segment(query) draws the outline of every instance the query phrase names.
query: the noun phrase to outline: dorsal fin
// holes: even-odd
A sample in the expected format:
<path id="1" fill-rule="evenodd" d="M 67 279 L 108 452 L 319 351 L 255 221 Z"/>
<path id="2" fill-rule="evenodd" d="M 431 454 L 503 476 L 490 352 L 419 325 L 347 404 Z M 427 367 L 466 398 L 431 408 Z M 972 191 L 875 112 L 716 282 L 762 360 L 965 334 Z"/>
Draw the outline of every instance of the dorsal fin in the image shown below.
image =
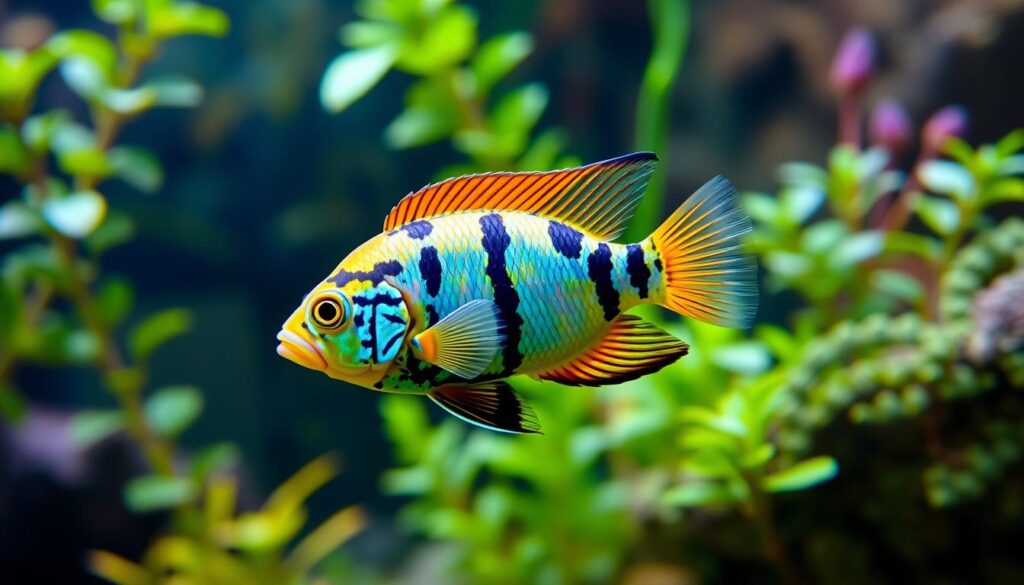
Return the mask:
<path id="1" fill-rule="evenodd" d="M 384 221 L 384 230 L 389 231 L 416 220 L 426 219 L 454 212 L 476 210 L 495 210 L 531 212 L 566 223 L 598 239 L 612 240 L 622 232 L 646 186 L 658 158 L 652 153 L 640 152 L 575 168 L 544 172 L 498 172 L 453 178 L 423 188 L 406 196 L 391 211 Z"/>
<path id="2" fill-rule="evenodd" d="M 573 386 L 598 386 L 622 383 L 655 372 L 677 360 L 688 352 L 688 345 L 641 318 L 630 315 L 623 315 L 614 321 L 606 335 L 581 355 L 568 362 L 538 374 L 539 378 Z"/>

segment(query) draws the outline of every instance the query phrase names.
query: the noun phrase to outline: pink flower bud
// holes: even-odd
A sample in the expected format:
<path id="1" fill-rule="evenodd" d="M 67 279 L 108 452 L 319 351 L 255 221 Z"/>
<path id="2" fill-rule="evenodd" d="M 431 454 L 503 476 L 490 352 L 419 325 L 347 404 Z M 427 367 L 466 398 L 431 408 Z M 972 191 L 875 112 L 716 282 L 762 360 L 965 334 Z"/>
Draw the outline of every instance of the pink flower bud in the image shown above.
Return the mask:
<path id="1" fill-rule="evenodd" d="M 875 43 L 873 38 L 866 28 L 857 28 L 848 32 L 842 39 L 832 62 L 830 74 L 833 87 L 841 94 L 859 94 L 866 86 L 873 74 L 874 70 Z"/>
<path id="2" fill-rule="evenodd" d="M 927 151 L 935 153 L 940 151 L 947 140 L 953 137 L 963 138 L 966 134 L 969 120 L 969 116 L 966 110 L 959 106 L 946 106 L 935 112 L 926 122 L 922 131 L 922 147 Z"/>
<path id="3" fill-rule="evenodd" d="M 890 153 L 897 154 L 902 153 L 910 143 L 912 131 L 911 124 L 908 113 L 901 103 L 893 99 L 884 99 L 875 106 L 872 112 L 870 123 L 870 138 L 873 144 L 886 148 Z"/>

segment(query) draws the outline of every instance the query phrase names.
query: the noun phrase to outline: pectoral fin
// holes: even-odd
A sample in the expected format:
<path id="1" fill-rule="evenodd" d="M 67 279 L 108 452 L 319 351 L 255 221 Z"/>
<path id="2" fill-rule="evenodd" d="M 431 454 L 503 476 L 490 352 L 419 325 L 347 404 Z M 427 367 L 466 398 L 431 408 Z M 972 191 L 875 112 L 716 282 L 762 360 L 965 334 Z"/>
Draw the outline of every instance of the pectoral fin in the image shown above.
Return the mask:
<path id="1" fill-rule="evenodd" d="M 504 335 L 496 307 L 493 302 L 485 300 L 474 300 L 463 305 L 434 325 L 412 339 L 412 348 L 417 358 L 436 365 L 462 378 L 472 379 L 480 375 L 494 359 L 499 352 Z"/>
<path id="2" fill-rule="evenodd" d="M 427 395 L 435 402 L 450 413 L 465 421 L 487 429 L 509 433 L 532 434 L 540 433 L 540 427 L 533 411 L 515 392 L 507 383 L 500 381 L 491 381 L 473 385 L 445 385 Z"/>

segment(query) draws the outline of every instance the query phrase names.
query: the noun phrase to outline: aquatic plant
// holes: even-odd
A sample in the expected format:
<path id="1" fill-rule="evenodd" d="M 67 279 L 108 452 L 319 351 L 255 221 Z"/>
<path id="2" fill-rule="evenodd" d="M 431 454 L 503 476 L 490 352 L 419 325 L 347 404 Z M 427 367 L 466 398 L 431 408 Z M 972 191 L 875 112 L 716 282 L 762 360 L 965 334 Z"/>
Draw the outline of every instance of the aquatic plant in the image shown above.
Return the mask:
<path id="1" fill-rule="evenodd" d="M 142 578 L 143 570 L 105 551 L 93 554 L 93 570 L 119 583 L 151 583 L 179 573 L 189 582 L 251 582 L 247 577 L 274 566 L 292 582 L 308 575 L 322 557 L 346 540 L 359 523 L 356 512 L 348 509 L 324 523 L 285 557 L 282 549 L 306 521 L 300 504 L 310 492 L 337 472 L 330 460 L 318 460 L 280 487 L 262 510 L 235 516 L 235 481 L 229 473 L 237 458 L 231 444 L 212 445 L 187 457 L 177 447 L 177 439 L 199 416 L 204 402 L 198 389 L 191 386 L 148 387 L 150 358 L 162 345 L 190 330 L 190 313 L 174 307 L 141 317 L 133 312 L 134 290 L 128 279 L 102 271 L 102 254 L 131 240 L 135 229 L 131 216 L 110 207 L 104 192 L 108 181 L 119 180 L 146 194 L 160 190 L 164 171 L 154 155 L 140 146 L 119 144 L 120 130 L 130 121 L 154 108 L 195 106 L 202 97 L 201 86 L 181 77 L 148 77 L 144 70 L 170 40 L 186 35 L 223 36 L 229 27 L 227 15 L 215 8 L 191 2 L 95 0 L 92 4 L 98 18 L 118 31 L 114 39 L 84 28 L 58 32 L 39 46 L 0 50 L 0 170 L 22 187 L 19 196 L 6 197 L 0 208 L 0 237 L 7 246 L 0 275 L 0 410 L 14 425 L 25 416 L 28 407 L 17 387 L 16 368 L 24 364 L 46 367 L 92 367 L 98 372 L 115 405 L 87 409 L 74 416 L 69 433 L 84 448 L 118 432 L 132 438 L 149 470 L 124 487 L 124 505 L 136 512 L 171 511 L 173 520 L 144 561 L 153 576 Z M 83 101 L 90 123 L 82 123 L 67 109 L 41 110 L 37 90 L 52 71 L 57 71 L 67 87 Z M 203 578 L 191 570 L 216 572 Z M 210 564 L 192 567 L 199 559 Z"/>
<path id="2" fill-rule="evenodd" d="M 531 136 L 548 103 L 548 90 L 540 83 L 530 83 L 505 91 L 495 99 L 495 88 L 532 52 L 533 40 L 527 32 L 517 31 L 497 35 L 478 44 L 477 17 L 469 7 L 446 0 L 431 2 L 412 2 L 401 0 L 364 0 L 356 9 L 364 19 L 344 25 L 339 35 L 350 50 L 340 55 L 328 66 L 321 84 L 321 102 L 330 112 L 341 112 L 372 89 L 392 68 L 418 78 L 405 94 L 406 107 L 387 127 L 383 135 L 390 146 L 401 149 L 417 147 L 448 139 L 456 150 L 469 157 L 470 162 L 453 165 L 438 173 L 439 178 L 482 171 L 507 170 L 537 170 L 575 165 L 577 159 L 561 156 L 567 142 L 563 132 L 555 128 Z"/>
<path id="3" fill-rule="evenodd" d="M 866 549 L 828 531 L 826 523 L 791 511 L 800 505 L 822 512 L 812 493 L 789 495 L 833 479 L 824 492 L 846 493 L 845 467 L 871 474 L 863 456 L 829 438 L 832 430 L 887 432 L 900 438 L 898 450 L 871 453 L 894 468 L 883 511 L 867 502 L 855 507 L 858 521 L 886 525 L 895 538 L 910 529 L 893 510 L 923 500 L 938 510 L 978 496 L 1020 458 L 1019 390 L 1024 382 L 1020 349 L 1024 329 L 1011 301 L 1021 289 L 1021 221 L 1013 219 L 992 227 L 985 211 L 997 204 L 1024 200 L 1024 131 L 1012 132 L 996 144 L 973 148 L 963 141 L 968 119 L 961 107 L 938 110 L 922 127 L 917 159 L 908 170 L 898 166 L 899 157 L 914 148 L 911 119 L 895 99 L 880 100 L 866 124 L 865 96 L 874 75 L 874 40 L 862 29 L 843 40 L 831 71 L 839 111 L 838 143 L 822 165 L 798 162 L 781 166 L 779 193 L 746 193 L 744 204 L 756 223 L 747 245 L 760 258 L 770 299 L 796 294 L 808 303 L 785 326 L 760 324 L 750 336 L 688 322 L 661 322 L 671 332 L 692 342 L 692 354 L 657 375 L 594 393 L 517 380 L 544 423 L 545 437 L 504 437 L 471 430 L 453 421 L 431 424 L 421 404 L 388 397 L 381 406 L 399 466 L 385 476 L 385 489 L 411 499 L 402 516 L 427 537 L 457 544 L 459 573 L 484 583 L 560 583 L 643 580 L 649 573 L 685 581 L 694 572 L 721 577 L 733 570 L 715 560 L 759 556 L 789 583 L 839 579 L 826 560 Z M 401 3 L 381 0 L 364 4 L 365 21 L 346 26 L 342 36 L 354 50 L 339 57 L 325 75 L 322 96 L 327 109 L 342 111 L 393 67 L 423 77 L 409 92 L 407 108 L 385 132 L 392 147 L 405 148 L 447 138 L 473 162 L 444 170 L 441 175 L 484 168 L 547 168 L 557 157 L 524 157 L 524 139 L 537 122 L 536 108 L 508 108 L 504 126 L 518 128 L 512 149 L 500 149 L 485 107 L 493 85 L 475 94 L 475 22 L 465 9 L 450 3 Z M 656 42 L 638 118 L 638 144 L 656 148 L 667 110 L 659 106 L 682 57 L 688 15 L 685 4 L 651 2 Z M 461 48 L 423 68 L 402 59 L 405 50 L 426 54 L 432 25 L 463 36 L 451 45 Z M 794 551 L 796 523 L 821 525 L 825 538 Z M 657 214 L 639 214 L 631 230 L 646 234 Z M 660 210 L 663 200 L 658 187 L 648 193 L 649 209 Z M 524 47 L 498 69 L 502 76 L 529 51 Z M 373 51 L 383 56 L 375 68 L 355 67 Z M 457 99 L 440 100 L 438 87 L 467 92 Z M 345 88 L 344 79 L 358 69 L 363 83 Z M 436 21 L 462 20 L 461 33 Z"/>

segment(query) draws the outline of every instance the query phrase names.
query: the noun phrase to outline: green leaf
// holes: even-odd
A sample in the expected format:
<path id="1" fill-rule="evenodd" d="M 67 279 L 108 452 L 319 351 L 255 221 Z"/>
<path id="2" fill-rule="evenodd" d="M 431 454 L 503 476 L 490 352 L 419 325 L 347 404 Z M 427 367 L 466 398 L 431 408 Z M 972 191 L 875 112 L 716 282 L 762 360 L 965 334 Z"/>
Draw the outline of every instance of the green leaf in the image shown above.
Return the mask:
<path id="1" fill-rule="evenodd" d="M 742 201 L 742 205 L 747 212 L 756 222 L 773 226 L 779 223 L 780 207 L 779 202 L 772 196 L 762 193 L 751 192 L 743 194 Z"/>
<path id="2" fill-rule="evenodd" d="M 495 130 L 500 136 L 504 133 L 511 133 L 528 134 L 539 120 L 548 103 L 548 93 L 545 87 L 538 83 L 531 83 L 508 93 L 497 103 L 491 116 L 491 120 Z"/>
<path id="3" fill-rule="evenodd" d="M 0 49 L 0 118 L 15 122 L 28 114 L 30 98 L 45 75 L 58 63 L 58 59 L 48 47 L 44 46 L 28 53 L 15 49 Z"/>
<path id="4" fill-rule="evenodd" d="M 385 137 L 391 148 L 400 149 L 417 147 L 432 143 L 447 137 L 455 128 L 456 120 L 434 110 L 410 107 L 404 110 L 385 130 Z"/>
<path id="5" fill-rule="evenodd" d="M 134 302 L 134 289 L 128 281 L 122 278 L 112 277 L 103 281 L 99 287 L 97 297 L 97 308 L 100 316 L 106 324 L 113 326 L 119 324 L 130 312 Z"/>
<path id="6" fill-rule="evenodd" d="M 911 302 L 920 302 L 924 297 L 924 289 L 920 282 L 908 274 L 897 270 L 880 269 L 872 273 L 872 286 L 884 295 Z"/>
<path id="7" fill-rule="evenodd" d="M 825 200 L 825 194 L 823 190 L 816 187 L 804 187 L 800 188 L 788 188 L 783 190 L 780 197 L 781 209 L 785 218 L 789 220 L 791 225 L 800 225 L 814 214 Z"/>
<path id="8" fill-rule="evenodd" d="M 1000 161 L 997 171 L 1000 176 L 1019 175 L 1024 174 L 1024 154 L 1020 154 L 1018 155 L 1008 156 Z"/>
<path id="9" fill-rule="evenodd" d="M 156 105 L 156 95 L 151 89 L 145 87 L 128 89 L 108 88 L 96 95 L 96 99 L 102 103 L 107 109 L 121 114 L 134 115 L 144 112 Z"/>
<path id="10" fill-rule="evenodd" d="M 139 360 L 143 360 L 147 358 L 160 346 L 168 341 L 185 333 L 191 328 L 191 315 L 188 311 L 181 309 L 166 309 L 150 316 L 136 327 L 131 333 L 129 340 L 129 347 L 134 357 Z"/>
<path id="11" fill-rule="evenodd" d="M 987 205 L 1002 202 L 1020 202 L 1024 201 L 1024 179 L 1013 177 L 1006 177 L 994 181 L 983 190 L 984 203 Z"/>
<path id="12" fill-rule="evenodd" d="M 809 273 L 813 266 L 811 262 L 806 256 L 795 253 L 783 251 L 769 252 L 764 256 L 765 264 L 769 271 L 781 277 L 789 279 L 794 279 L 799 278 Z"/>
<path id="13" fill-rule="evenodd" d="M 975 187 L 974 179 L 966 168 L 954 162 L 941 160 L 933 160 L 922 163 L 917 170 L 917 177 L 926 188 L 935 193 L 954 196 L 964 202 L 973 196 Z"/>
<path id="14" fill-rule="evenodd" d="M 760 468 L 767 464 L 776 454 L 776 450 L 773 444 L 769 443 L 762 443 L 756 448 L 745 453 L 740 462 L 741 466 L 749 469 Z"/>
<path id="15" fill-rule="evenodd" d="M 116 46 L 105 36 L 89 30 L 70 30 L 56 34 L 45 44 L 60 60 L 80 58 L 89 60 L 100 70 L 104 84 L 108 86 L 116 71 L 118 63 L 118 56 Z"/>
<path id="16" fill-rule="evenodd" d="M 936 259 L 941 251 L 941 245 L 933 236 L 927 236 L 905 232 L 890 232 L 885 237 L 884 247 L 887 252 L 907 253 L 914 254 L 926 259 L 931 260 Z"/>
<path id="17" fill-rule="evenodd" d="M 49 148 L 52 140 L 59 127 L 71 121 L 70 114 L 65 110 L 52 110 L 44 113 L 29 117 L 22 126 L 22 138 L 26 146 L 35 153 L 42 154 Z"/>
<path id="18" fill-rule="evenodd" d="M 795 464 L 787 469 L 767 475 L 764 479 L 764 489 L 769 492 L 799 491 L 832 479 L 838 473 L 838 464 L 832 457 L 824 456 L 818 456 Z"/>
<path id="19" fill-rule="evenodd" d="M 344 110 L 364 95 L 379 82 L 395 62 L 397 51 L 393 45 L 385 45 L 379 47 L 354 50 L 343 54 L 335 58 L 326 69 L 320 88 L 320 97 L 323 107 L 334 114 Z"/>
<path id="20" fill-rule="evenodd" d="M 770 351 L 774 355 L 781 361 L 785 361 L 799 354 L 800 348 L 798 340 L 786 328 L 772 324 L 760 324 L 755 329 L 755 335 Z"/>
<path id="21" fill-rule="evenodd" d="M 206 478 L 213 474 L 227 469 L 236 466 L 240 460 L 240 454 L 237 446 L 231 443 L 219 443 L 205 447 L 194 454 L 191 465 L 191 476 L 199 483 L 204 483 Z"/>
<path id="22" fill-rule="evenodd" d="M 711 361 L 723 369 L 733 372 L 751 375 L 755 375 L 766 371 L 771 364 L 771 358 L 765 346 L 758 342 L 752 341 L 748 342 L 737 343 L 714 349 L 711 355 Z"/>
<path id="23" fill-rule="evenodd" d="M 913 200 L 912 206 L 917 213 L 929 228 L 939 235 L 946 236 L 952 234 L 957 228 L 960 222 L 960 212 L 958 207 L 949 200 L 922 195 Z"/>
<path id="24" fill-rule="evenodd" d="M 1009 133 L 995 144 L 996 151 L 1000 157 L 1008 157 L 1014 154 L 1024 148 L 1024 129 L 1019 128 Z"/>
<path id="25" fill-rule="evenodd" d="M 58 156 L 58 163 L 61 169 L 70 175 L 94 178 L 104 178 L 110 175 L 113 170 L 112 166 L 105 152 L 97 148 L 91 146 L 82 149 L 68 150 L 61 152 Z"/>
<path id="26" fill-rule="evenodd" d="M 868 231 L 854 234 L 841 241 L 828 258 L 831 265 L 840 268 L 850 267 L 877 256 L 883 249 L 885 238 L 885 233 L 876 231 Z"/>
<path id="27" fill-rule="evenodd" d="M 524 32 L 513 32 L 493 37 L 482 44 L 470 63 L 470 68 L 474 75 L 477 87 L 481 93 L 485 93 L 507 75 L 527 57 L 534 48 L 532 36 Z"/>
<path id="28" fill-rule="evenodd" d="M 0 417 L 10 423 L 16 423 L 23 420 L 28 410 L 28 406 L 18 392 L 12 387 L 0 381 Z"/>
<path id="29" fill-rule="evenodd" d="M 149 475 L 132 479 L 125 488 L 125 502 L 129 509 L 137 513 L 146 513 L 173 507 L 193 501 L 198 494 L 196 487 L 191 479 L 179 477 L 166 477 L 154 475 Z"/>
<path id="30" fill-rule="evenodd" d="M 167 107 L 195 107 L 201 103 L 203 95 L 202 87 L 193 80 L 182 77 L 167 77 L 149 81 L 142 88 L 153 92 L 156 106 Z"/>
<path id="31" fill-rule="evenodd" d="M 791 162 L 780 165 L 777 172 L 780 182 L 788 186 L 799 187 L 808 187 L 816 189 L 820 191 L 824 190 L 828 185 L 829 178 L 826 170 L 816 165 L 800 162 Z"/>
<path id="32" fill-rule="evenodd" d="M 46 200 L 42 208 L 42 215 L 51 226 L 62 234 L 72 238 L 81 238 L 93 232 L 102 221 L 106 213 L 107 204 L 103 196 L 94 191 L 78 191 L 62 197 L 52 197 Z"/>
<path id="33" fill-rule="evenodd" d="M 395 66 L 404 71 L 418 75 L 430 75 L 464 60 L 471 52 L 476 42 L 476 15 L 467 7 L 459 5 L 450 5 L 445 7 L 432 19 L 424 25 L 422 30 L 403 39 Z"/>
<path id="34" fill-rule="evenodd" d="M 198 35 L 214 37 L 224 36 L 229 31 L 230 21 L 226 14 L 221 10 L 211 7 L 189 2 L 169 2 L 152 9 L 149 20 L 150 32 L 156 36 L 165 38 L 170 37 L 188 35 Z"/>
<path id="35" fill-rule="evenodd" d="M 202 396 L 197 388 L 190 386 L 169 386 L 158 390 L 145 402 L 145 410 L 146 418 L 152 428 L 158 433 L 167 437 L 175 437 L 186 429 L 199 415 L 203 406 Z"/>
<path id="36" fill-rule="evenodd" d="M 124 416 L 119 410 L 85 410 L 76 413 L 70 421 L 69 436 L 74 443 L 81 447 L 88 447 L 123 429 L 125 425 Z"/>
<path id="37" fill-rule="evenodd" d="M 11 201 L 0 207 L 0 240 L 19 238 L 37 233 L 43 225 L 39 214 L 20 201 Z"/>
<path id="38" fill-rule="evenodd" d="M 21 297 L 17 289 L 6 279 L 0 279 L 0 344 L 9 339 L 16 329 L 21 316 Z M 0 379 L 0 388 L 4 382 Z M 5 351 L 11 351 L 5 347 Z"/>
<path id="39" fill-rule="evenodd" d="M 61 76 L 70 89 L 85 100 L 92 102 L 100 99 L 103 93 L 110 89 L 110 80 L 100 65 L 91 59 L 79 57 L 71 57 L 62 61 L 59 67 L 59 71 Z"/>
<path id="40" fill-rule="evenodd" d="M 111 248 L 131 240 L 135 233 L 135 223 L 127 216 L 112 210 L 97 229 L 85 239 L 85 243 L 92 252 L 101 253 Z"/>
<path id="41" fill-rule="evenodd" d="M 159 159 L 151 152 L 143 148 L 124 146 L 119 146 L 111 149 L 107 154 L 112 173 L 134 187 L 146 193 L 154 193 L 163 185 L 164 175 Z"/>
<path id="42" fill-rule="evenodd" d="M 707 482 L 705 483 L 687 483 L 670 489 L 662 495 L 661 501 L 665 506 L 694 507 L 735 504 L 741 498 L 724 484 Z"/>
<path id="43" fill-rule="evenodd" d="M 65 152 L 92 148 L 95 142 L 94 137 L 91 131 L 82 125 L 74 121 L 69 117 L 56 124 L 53 126 L 50 138 L 50 144 L 54 152 L 59 154 Z"/>
<path id="44" fill-rule="evenodd" d="M 29 163 L 29 157 L 17 133 L 11 126 L 0 126 L 0 173 L 7 173 L 19 175 L 27 171 Z"/>
<path id="45" fill-rule="evenodd" d="M 801 246 L 804 251 L 814 256 L 828 255 L 848 237 L 849 229 L 839 220 L 830 219 L 814 223 L 805 230 L 801 236 Z"/>
<path id="46" fill-rule="evenodd" d="M 133 22 L 138 16 L 137 7 L 141 4 L 136 0 L 92 0 L 92 8 L 97 17 L 105 22 L 112 24 L 125 24 Z"/>
<path id="47" fill-rule="evenodd" d="M 356 21 L 343 26 L 340 33 L 340 40 L 346 45 L 353 48 L 368 48 L 393 43 L 399 40 L 402 34 L 402 29 L 394 23 L 367 21 Z"/>
<path id="48" fill-rule="evenodd" d="M 559 154 L 565 149 L 568 141 L 565 133 L 557 129 L 547 129 L 540 134 L 525 151 L 516 165 L 518 170 L 525 171 L 536 171 L 552 169 L 556 167 Z"/>

